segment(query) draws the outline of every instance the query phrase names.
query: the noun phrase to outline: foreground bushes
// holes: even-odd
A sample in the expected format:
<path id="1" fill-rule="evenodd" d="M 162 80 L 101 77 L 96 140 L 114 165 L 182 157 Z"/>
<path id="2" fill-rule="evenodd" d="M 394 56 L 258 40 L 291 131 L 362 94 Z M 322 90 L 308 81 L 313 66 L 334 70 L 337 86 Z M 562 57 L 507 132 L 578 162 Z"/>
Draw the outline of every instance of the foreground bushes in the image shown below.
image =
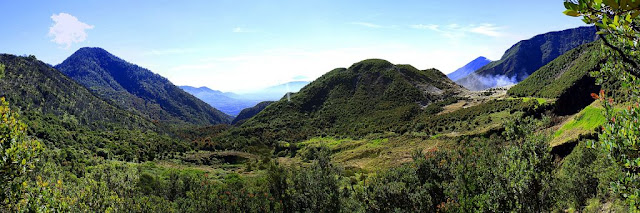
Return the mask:
<path id="1" fill-rule="evenodd" d="M 531 119 L 521 119 L 507 124 L 502 135 L 495 134 L 486 138 L 462 138 L 453 149 L 443 150 L 415 151 L 412 162 L 399 167 L 371 174 L 346 170 L 331 163 L 331 150 L 321 146 L 308 158 L 309 162 L 296 166 L 283 166 L 274 161 L 266 162 L 266 170 L 255 171 L 252 176 L 244 176 L 234 173 L 220 174 L 194 169 L 170 169 L 150 162 L 142 164 L 105 160 L 100 157 L 77 158 L 74 150 L 47 150 L 34 171 L 21 177 L 25 184 L 18 187 L 16 193 L 22 195 L 15 206 L 4 206 L 2 210 L 19 211 L 179 212 L 431 212 L 435 211 L 446 212 L 548 212 L 553 210 L 582 209 L 593 211 L 603 210 L 601 203 L 619 199 L 609 191 L 608 184 L 620 176 L 618 171 L 602 153 L 579 144 L 572 153 L 562 161 L 554 160 L 546 136 L 534 133 L 542 122 Z"/>

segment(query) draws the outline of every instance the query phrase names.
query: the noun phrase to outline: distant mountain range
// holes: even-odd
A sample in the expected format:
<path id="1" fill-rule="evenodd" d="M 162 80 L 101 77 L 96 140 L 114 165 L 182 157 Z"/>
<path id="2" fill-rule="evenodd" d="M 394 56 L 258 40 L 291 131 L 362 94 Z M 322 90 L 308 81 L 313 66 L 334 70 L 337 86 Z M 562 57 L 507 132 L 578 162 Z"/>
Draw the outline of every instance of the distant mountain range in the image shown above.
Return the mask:
<path id="1" fill-rule="evenodd" d="M 225 93 L 217 90 L 213 90 L 207 87 L 197 87 L 199 88 L 188 86 L 179 86 L 180 88 L 219 110 L 229 115 L 233 116 L 237 116 L 243 109 L 252 107 L 261 101 L 257 100 L 234 98 L 239 96 L 232 93 Z"/>
<path id="2" fill-rule="evenodd" d="M 254 92 L 240 94 L 228 92 L 223 92 L 205 87 L 179 86 L 180 88 L 225 113 L 232 116 L 236 116 L 244 109 L 252 107 L 261 102 L 266 101 L 276 101 L 282 98 L 289 92 L 298 92 L 303 87 L 309 83 L 308 81 L 295 81 L 266 88 Z"/>
<path id="3" fill-rule="evenodd" d="M 472 73 L 491 62 L 492 61 L 482 56 L 480 56 L 462 67 L 447 75 L 451 80 L 455 81 L 468 75 Z"/>
<path id="4" fill-rule="evenodd" d="M 518 42 L 506 51 L 500 60 L 492 62 L 470 74 L 457 80 L 457 83 L 471 90 L 481 90 L 489 88 L 508 85 L 517 83 L 523 80 L 541 67 L 545 65 L 566 52 L 583 44 L 589 43 L 597 40 L 596 30 L 595 27 L 581 27 L 577 28 L 537 35 L 530 39 Z"/>
<path id="5" fill-rule="evenodd" d="M 59 70 L 77 82 L 83 85 L 98 96 L 114 105 L 144 116 L 149 119 L 178 124 L 182 123 L 202 125 L 211 125 L 231 122 L 232 117 L 221 112 L 179 88 L 165 78 L 146 69 L 125 61 L 100 48 L 85 48 L 80 49 L 60 64 L 54 67 Z"/>
<path id="6" fill-rule="evenodd" d="M 310 83 L 309 81 L 293 81 L 261 89 L 260 90 L 248 93 L 236 94 L 232 93 L 231 96 L 232 97 L 239 99 L 257 100 L 264 101 L 275 101 L 279 100 L 284 97 L 287 93 L 292 92 L 297 92 L 306 85 Z"/>

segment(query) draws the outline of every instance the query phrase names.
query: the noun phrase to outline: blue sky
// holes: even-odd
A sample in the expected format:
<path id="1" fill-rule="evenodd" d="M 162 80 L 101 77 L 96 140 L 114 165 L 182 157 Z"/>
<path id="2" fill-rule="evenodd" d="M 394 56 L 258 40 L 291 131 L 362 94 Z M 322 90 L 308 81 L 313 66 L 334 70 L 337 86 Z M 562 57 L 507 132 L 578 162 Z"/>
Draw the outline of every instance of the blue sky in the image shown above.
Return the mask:
<path id="1" fill-rule="evenodd" d="M 294 80 L 312 80 L 336 67 L 347 67 L 354 63 L 367 58 L 381 58 L 397 64 L 410 64 L 419 69 L 436 68 L 446 73 L 450 72 L 479 56 L 484 56 L 496 61 L 514 43 L 541 33 L 571 28 L 584 25 L 579 19 L 563 16 L 563 0 L 513 1 L 483 1 L 473 0 L 443 1 L 439 0 L 395 1 L 372 0 L 362 1 L 271 0 L 247 1 L 240 0 L 130 1 L 119 0 L 101 1 L 96 0 L 78 1 L 26 1 L 3 1 L 0 5 L 2 12 L 0 16 L 0 52 L 22 55 L 31 53 L 41 60 L 54 65 L 61 62 L 79 48 L 87 46 L 100 47 L 132 63 L 140 65 L 164 76 L 177 85 L 204 86 L 224 91 L 245 92 Z"/>

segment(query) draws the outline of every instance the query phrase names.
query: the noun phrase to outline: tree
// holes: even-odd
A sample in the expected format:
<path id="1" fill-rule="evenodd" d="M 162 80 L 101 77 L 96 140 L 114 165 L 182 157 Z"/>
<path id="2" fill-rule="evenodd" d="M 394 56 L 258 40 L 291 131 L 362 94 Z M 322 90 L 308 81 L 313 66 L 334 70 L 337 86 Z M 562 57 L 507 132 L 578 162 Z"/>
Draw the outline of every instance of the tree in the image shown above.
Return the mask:
<path id="1" fill-rule="evenodd" d="M 640 0 L 569 0 L 564 2 L 567 9 L 564 13 L 570 16 L 581 17 L 585 23 L 595 25 L 598 29 L 598 33 L 603 43 L 602 52 L 608 56 L 600 71 L 591 74 L 598 78 L 597 82 L 601 84 L 604 82 L 613 80 L 621 83 L 621 87 L 614 98 L 624 101 L 615 102 L 611 95 L 613 91 L 608 94 L 603 90 L 598 94 L 591 94 L 595 98 L 601 99 L 604 104 L 607 121 L 603 126 L 599 137 L 600 147 L 607 151 L 610 158 L 621 167 L 625 176 L 612 184 L 614 191 L 618 192 L 626 199 L 632 210 L 638 210 L 640 178 L 640 125 L 638 121 L 640 117 L 640 80 L 640 62 L 638 58 L 640 54 L 640 17 Z M 626 109 L 620 110 L 614 109 L 615 104 L 627 105 Z"/>
<path id="2" fill-rule="evenodd" d="M 26 132 L 27 126 L 20 121 L 16 112 L 9 108 L 9 104 L 4 97 L 0 97 L 0 191 L 0 211 L 5 210 L 15 209 L 19 208 L 18 204 L 22 198 L 24 188 L 28 185 L 27 181 L 26 174 L 34 169 L 37 158 L 43 148 L 39 141 L 27 137 Z M 4 74 L 5 66 L 0 63 L 0 78 Z"/>

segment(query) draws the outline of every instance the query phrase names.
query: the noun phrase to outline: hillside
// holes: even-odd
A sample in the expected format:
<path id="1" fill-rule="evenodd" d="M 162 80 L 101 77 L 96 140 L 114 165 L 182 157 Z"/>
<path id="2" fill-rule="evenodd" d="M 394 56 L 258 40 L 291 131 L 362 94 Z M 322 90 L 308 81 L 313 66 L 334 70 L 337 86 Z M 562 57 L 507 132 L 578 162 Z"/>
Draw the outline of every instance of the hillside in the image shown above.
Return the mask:
<path id="1" fill-rule="evenodd" d="M 599 69 L 599 64 L 604 60 L 600 54 L 600 41 L 582 45 L 564 54 L 541 68 L 526 79 L 513 87 L 507 93 L 512 96 L 523 97 L 530 96 L 548 98 L 557 98 L 557 105 L 561 114 L 574 113 L 590 104 L 593 100 L 589 94 L 596 92 L 601 88 L 595 84 L 595 79 L 588 74 Z"/>
<path id="2" fill-rule="evenodd" d="M 540 68 L 566 52 L 581 45 L 595 41 L 597 37 L 595 33 L 595 27 L 581 27 L 577 28 L 537 35 L 530 39 L 518 42 L 506 51 L 500 60 L 492 62 L 469 75 L 455 82 L 471 90 L 480 90 L 489 88 L 514 84 L 523 80 Z"/>
<path id="3" fill-rule="evenodd" d="M 487 64 L 491 62 L 492 61 L 482 56 L 480 56 L 462 67 L 447 75 L 452 81 L 455 81 L 467 76 L 468 75 L 472 73 L 481 68 Z"/>
<path id="4" fill-rule="evenodd" d="M 111 105 L 93 94 L 84 87 L 57 70 L 33 57 L 20 57 L 12 55 L 2 54 L 0 58 L 0 63 L 6 67 L 4 77 L 0 78 L 0 97 L 6 97 L 12 108 L 20 111 L 22 115 L 21 119 L 29 125 L 29 134 L 42 140 L 48 147 L 70 149 L 89 155 L 99 155 L 105 158 L 117 157 L 124 160 L 141 159 L 154 159 L 158 153 L 185 150 L 186 146 L 180 142 L 165 135 L 150 121 L 140 116 Z"/>
<path id="5" fill-rule="evenodd" d="M 243 136 L 248 137 L 231 137 L 220 140 L 226 143 L 243 144 L 270 143 L 281 140 L 293 142 L 303 140 L 315 135 L 347 135 L 355 137 L 377 132 L 394 131 L 400 132 L 408 130 L 404 124 L 421 112 L 421 108 L 432 103 L 462 92 L 463 88 L 455 84 L 439 71 L 434 69 L 419 70 L 409 65 L 395 65 L 381 59 L 369 59 L 354 64 L 348 68 L 337 68 L 327 73 L 303 88 L 300 92 L 292 94 L 290 101 L 283 99 L 272 104 L 253 118 L 242 124 L 240 128 L 231 130 L 228 135 Z"/>
<path id="6" fill-rule="evenodd" d="M 60 64 L 54 67 L 86 87 L 98 96 L 121 108 L 134 112 L 150 119 L 174 123 L 187 123 L 201 125 L 210 125 L 230 122 L 232 118 L 180 89 L 165 78 L 146 69 L 125 61 L 100 48 L 85 48 L 80 49 Z"/>
<path id="7" fill-rule="evenodd" d="M 273 103 L 275 102 L 273 101 L 264 101 L 255 105 L 255 106 L 244 109 L 238 114 L 232 122 L 232 124 L 240 124 L 244 122 L 244 121 L 253 117 L 263 110 L 268 106 Z"/>
<path id="8" fill-rule="evenodd" d="M 198 88 L 190 86 L 179 86 L 181 89 L 205 102 L 215 108 L 227 114 L 232 116 L 236 116 L 244 109 L 249 108 L 260 102 L 259 100 L 244 99 L 234 98 L 238 94 L 220 92 L 222 91 L 213 90 L 207 87 L 198 87 Z"/>

